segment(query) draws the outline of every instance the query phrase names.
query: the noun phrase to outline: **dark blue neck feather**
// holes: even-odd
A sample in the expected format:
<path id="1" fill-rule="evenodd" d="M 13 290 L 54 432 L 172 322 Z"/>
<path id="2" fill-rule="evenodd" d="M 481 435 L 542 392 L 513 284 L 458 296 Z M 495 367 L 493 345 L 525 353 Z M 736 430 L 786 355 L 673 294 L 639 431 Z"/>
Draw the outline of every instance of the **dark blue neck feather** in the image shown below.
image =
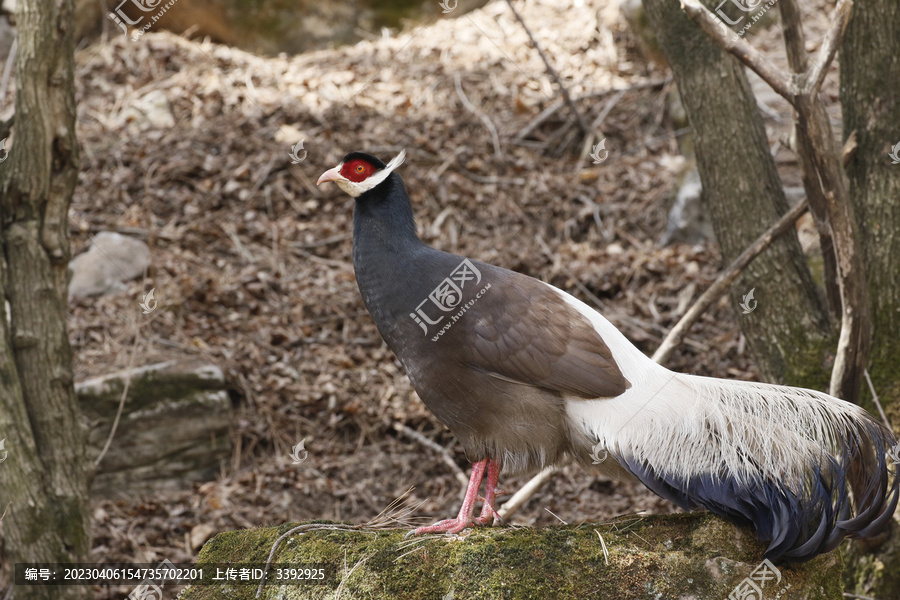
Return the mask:
<path id="1" fill-rule="evenodd" d="M 401 179 L 395 174 L 391 174 L 385 181 L 357 198 L 354 212 L 353 261 L 358 285 L 366 306 L 378 325 L 382 319 L 394 316 L 394 307 L 399 307 L 397 300 L 409 293 L 411 287 L 417 287 L 411 279 L 415 276 L 413 266 L 416 255 L 428 248 L 418 239 L 411 204 Z"/>

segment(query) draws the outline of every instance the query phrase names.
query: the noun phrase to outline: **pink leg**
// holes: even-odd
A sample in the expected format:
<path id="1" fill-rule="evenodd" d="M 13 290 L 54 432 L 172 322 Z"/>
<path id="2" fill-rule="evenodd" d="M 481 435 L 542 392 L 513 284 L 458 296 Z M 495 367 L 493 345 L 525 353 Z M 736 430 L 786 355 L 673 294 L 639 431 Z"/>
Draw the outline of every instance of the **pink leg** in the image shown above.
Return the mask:
<path id="1" fill-rule="evenodd" d="M 486 492 L 480 516 L 475 521 L 477 524 L 490 526 L 493 522 L 494 518 L 502 522 L 502 520 L 496 511 L 494 506 L 498 490 L 497 485 L 499 479 L 500 469 L 500 464 L 496 461 L 488 461 L 487 470 Z"/>
<path id="2" fill-rule="evenodd" d="M 430 533 L 457 533 L 475 524 L 487 524 L 485 514 L 496 515 L 493 506 L 496 496 L 496 486 L 499 475 L 500 468 L 498 463 L 486 459 L 475 463 L 474 462 L 472 472 L 461 509 L 457 518 L 444 520 L 430 526 L 420 527 L 412 531 L 407 535 L 416 535 Z M 478 493 L 486 468 L 488 475 L 487 487 L 484 505 L 481 516 L 477 519 L 473 519 L 473 509 L 478 497 Z"/>

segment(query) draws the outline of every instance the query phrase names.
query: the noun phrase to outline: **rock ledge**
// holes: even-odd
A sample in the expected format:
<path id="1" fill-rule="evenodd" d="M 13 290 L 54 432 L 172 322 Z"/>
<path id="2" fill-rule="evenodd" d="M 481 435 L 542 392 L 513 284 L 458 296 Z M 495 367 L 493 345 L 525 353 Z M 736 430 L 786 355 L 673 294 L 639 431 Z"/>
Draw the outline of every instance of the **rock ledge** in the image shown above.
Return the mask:
<path id="1" fill-rule="evenodd" d="M 280 546 L 274 562 L 325 566 L 327 573 L 324 584 L 266 585 L 262 599 L 351 599 L 446 600 L 503 599 L 724 600 L 735 598 L 809 600 L 840 600 L 842 562 L 836 551 L 802 565 L 779 565 L 761 572 L 763 547 L 750 532 L 703 513 L 647 517 L 623 517 L 610 522 L 545 528 L 497 527 L 472 531 L 459 536 L 404 539 L 405 529 L 310 530 L 287 538 Z M 273 541 L 296 525 L 286 524 L 279 527 L 221 533 L 207 543 L 200 553 L 200 564 L 239 563 L 265 563 Z M 178 597 L 182 600 L 254 599 L 257 586 L 228 584 L 190 587 Z M 740 595 L 735 588 L 759 585 L 755 595 Z M 345 525 L 317 521 L 322 527 Z"/>

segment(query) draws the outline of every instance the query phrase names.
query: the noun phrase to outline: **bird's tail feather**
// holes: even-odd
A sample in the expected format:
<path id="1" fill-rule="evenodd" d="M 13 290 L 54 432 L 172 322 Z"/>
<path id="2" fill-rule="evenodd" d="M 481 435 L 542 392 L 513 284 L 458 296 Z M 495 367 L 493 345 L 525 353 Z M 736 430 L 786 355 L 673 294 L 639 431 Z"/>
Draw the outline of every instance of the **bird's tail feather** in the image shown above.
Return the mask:
<path id="1" fill-rule="evenodd" d="M 666 384 L 638 410 L 616 432 L 594 422 L 592 428 L 619 463 L 659 495 L 686 509 L 702 507 L 736 522 L 753 526 L 761 540 L 769 542 L 766 558 L 804 561 L 836 547 L 845 536 L 868 537 L 876 533 L 889 521 L 897 505 L 900 486 L 897 466 L 886 456 L 898 442 L 892 433 L 859 407 L 823 393 L 792 387 L 673 374 Z"/>

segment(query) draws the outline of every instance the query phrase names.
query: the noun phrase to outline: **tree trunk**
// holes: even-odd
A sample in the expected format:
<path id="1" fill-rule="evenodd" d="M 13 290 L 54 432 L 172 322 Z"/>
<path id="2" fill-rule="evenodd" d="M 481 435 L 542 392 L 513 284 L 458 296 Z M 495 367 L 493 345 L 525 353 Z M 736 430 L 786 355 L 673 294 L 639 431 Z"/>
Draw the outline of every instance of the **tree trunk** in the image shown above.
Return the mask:
<path id="1" fill-rule="evenodd" d="M 861 235 L 872 309 L 873 336 L 869 370 L 875 390 L 896 433 L 900 433 L 900 270 L 900 164 L 893 164 L 888 154 L 893 146 L 900 142 L 900 94 L 898 87 L 900 80 L 900 4 L 895 0 L 866 0 L 855 3 L 840 50 L 841 70 L 841 95 L 845 138 L 855 131 L 858 145 L 847 164 L 850 192 Z M 847 558 L 846 580 L 849 592 L 880 598 L 900 598 L 900 528 L 895 524 L 889 543 L 874 549 L 866 549 L 855 543 Z M 863 386 L 864 406 L 877 415 L 868 386 Z"/>
<path id="2" fill-rule="evenodd" d="M 0 296 L 9 305 L 0 304 L 0 428 L 5 438 L 6 459 L 0 466 L 0 511 L 9 506 L 3 524 L 9 562 L 87 562 L 90 544 L 87 498 L 87 471 L 82 430 L 73 386 L 72 359 L 66 328 L 67 263 L 70 256 L 67 213 L 77 176 L 78 152 L 75 129 L 71 0 L 17 0 L 18 45 L 14 144 L 0 170 Z M 52 587 L 18 587 L 16 599 L 91 598 L 91 588 L 80 586 Z"/>
<path id="3" fill-rule="evenodd" d="M 874 330 L 873 347 L 869 369 L 875 388 L 894 426 L 895 432 L 900 432 L 900 379 L 897 375 L 900 364 L 900 226 L 900 165 L 893 163 L 888 155 L 894 144 L 900 143 L 900 53 L 900 5 L 894 0 L 868 0 L 855 3 L 840 51 L 841 67 L 841 94 L 845 137 L 856 131 L 858 146 L 847 165 L 851 196 L 861 233 L 871 299 Z"/>
<path id="4" fill-rule="evenodd" d="M 682 12 L 678 2 L 670 0 L 643 0 L 645 10 L 676 78 L 694 138 L 705 203 L 709 211 L 725 263 L 730 263 L 787 210 L 788 206 L 769 147 L 762 119 L 742 65 L 720 48 Z M 736 308 L 752 288 L 758 307 L 748 314 L 739 314 L 739 321 L 760 371 L 767 380 L 820 389 L 828 389 L 829 373 L 825 366 L 827 353 L 833 350 L 834 338 L 825 304 L 814 283 L 795 233 L 787 232 L 747 268 L 731 287 L 732 302 Z"/>

